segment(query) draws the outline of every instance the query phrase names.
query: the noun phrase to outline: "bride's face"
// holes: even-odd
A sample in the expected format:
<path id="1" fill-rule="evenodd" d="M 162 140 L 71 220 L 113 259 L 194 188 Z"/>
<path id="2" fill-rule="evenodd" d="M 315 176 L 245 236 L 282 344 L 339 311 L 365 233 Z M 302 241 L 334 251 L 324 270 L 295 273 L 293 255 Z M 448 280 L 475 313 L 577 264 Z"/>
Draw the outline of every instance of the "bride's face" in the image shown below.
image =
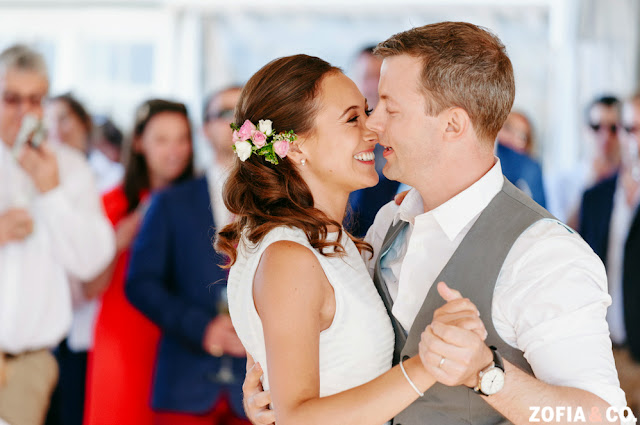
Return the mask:
<path id="1" fill-rule="evenodd" d="M 375 169 L 373 151 L 377 141 L 376 133 L 368 129 L 365 124 L 368 114 L 366 101 L 353 81 L 340 72 L 335 72 L 322 79 L 318 100 L 319 106 L 312 134 L 300 144 L 301 155 L 307 162 L 299 168 L 305 180 L 313 179 L 327 189 L 333 191 L 344 191 L 348 192 L 376 185 L 379 179 Z"/>

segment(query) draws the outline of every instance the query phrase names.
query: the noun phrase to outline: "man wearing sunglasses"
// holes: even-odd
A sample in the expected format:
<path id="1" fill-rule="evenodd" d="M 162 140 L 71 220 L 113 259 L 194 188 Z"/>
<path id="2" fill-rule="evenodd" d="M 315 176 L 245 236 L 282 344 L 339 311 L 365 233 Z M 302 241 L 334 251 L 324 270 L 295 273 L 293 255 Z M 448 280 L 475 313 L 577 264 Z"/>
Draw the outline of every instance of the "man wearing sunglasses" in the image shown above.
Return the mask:
<path id="1" fill-rule="evenodd" d="M 596 143 L 595 148 L 595 154 L 592 166 L 592 183 L 597 183 L 611 176 L 616 173 L 620 165 L 620 146 L 618 138 L 618 124 L 620 120 L 619 107 L 620 109 L 620 103 L 618 99 L 612 96 L 603 96 L 594 101 L 588 111 L 588 122 Z"/>
<path id="2" fill-rule="evenodd" d="M 590 141 L 589 145 L 580 150 L 587 154 L 585 159 L 569 170 L 549 177 L 549 182 L 546 186 L 548 207 L 553 214 L 573 228 L 578 228 L 580 202 L 582 195 L 586 189 L 614 175 L 620 166 L 620 150 L 618 136 L 618 128 L 620 117 L 620 103 L 617 97 L 606 95 L 594 99 L 587 108 L 585 118 L 586 128 L 585 141 Z"/>
<path id="3" fill-rule="evenodd" d="M 614 175 L 604 180 L 585 192 L 582 203 L 580 222 L 580 233 L 602 260 L 606 266 L 612 303 L 607 312 L 607 319 L 614 348 L 613 352 L 619 375 L 621 386 L 627 396 L 627 402 L 637 416 L 640 411 L 640 217 L 637 210 L 640 202 L 640 93 L 624 103 L 622 111 L 622 125 L 619 130 L 620 138 L 621 168 Z"/>
<path id="4" fill-rule="evenodd" d="M 242 88 L 238 86 L 230 86 L 212 94 L 205 101 L 203 113 L 203 132 L 205 137 L 209 143 L 213 153 L 214 159 L 214 163 L 222 168 L 229 168 L 233 163 L 235 153 L 229 148 L 231 144 L 231 131 L 229 125 L 233 122 L 234 110 Z"/>
<path id="5" fill-rule="evenodd" d="M 45 62 L 40 54 L 23 45 L 16 45 L 0 53 L 0 424 L 38 424 L 43 422 L 51 392 L 57 380 L 58 366 L 49 349 L 57 345 L 69 329 L 72 311 L 69 275 L 84 281 L 92 280 L 108 264 L 115 252 L 113 231 L 103 212 L 91 171 L 83 158 L 69 148 L 51 145 L 46 141 L 36 148 L 28 142 L 17 150 L 15 146 L 23 119 L 28 114 L 42 120 L 42 102 L 49 89 Z"/>

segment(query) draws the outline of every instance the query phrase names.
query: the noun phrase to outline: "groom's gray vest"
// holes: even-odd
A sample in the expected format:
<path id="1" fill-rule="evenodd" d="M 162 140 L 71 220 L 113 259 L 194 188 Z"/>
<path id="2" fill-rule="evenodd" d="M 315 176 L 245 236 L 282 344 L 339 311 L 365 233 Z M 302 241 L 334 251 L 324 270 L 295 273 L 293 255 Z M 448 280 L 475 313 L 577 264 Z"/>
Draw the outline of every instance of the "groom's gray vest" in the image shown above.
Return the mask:
<path id="1" fill-rule="evenodd" d="M 501 339 L 493 325 L 492 316 L 492 302 L 495 284 L 505 259 L 515 241 L 530 226 L 541 219 L 554 217 L 505 179 L 503 188 L 486 207 L 434 282 L 408 334 L 391 313 L 392 302 L 381 272 L 380 259 L 386 253 L 407 222 L 400 221 L 389 229 L 376 262 L 374 280 L 391 318 L 396 337 L 394 357 L 394 366 L 400 358 L 405 359 L 418 354 L 418 344 L 425 327 L 431 323 L 434 311 L 443 305 L 445 301 L 438 294 L 435 283 L 443 281 L 470 299 L 478 308 L 488 333 L 486 344 L 496 346 L 502 357 L 532 375 L 531 369 L 522 352 L 513 348 Z M 421 397 L 394 418 L 394 425 L 436 424 L 440 425 L 479 424 L 509 424 L 507 420 L 484 401 L 484 397 L 463 386 L 450 387 L 437 383 Z"/>

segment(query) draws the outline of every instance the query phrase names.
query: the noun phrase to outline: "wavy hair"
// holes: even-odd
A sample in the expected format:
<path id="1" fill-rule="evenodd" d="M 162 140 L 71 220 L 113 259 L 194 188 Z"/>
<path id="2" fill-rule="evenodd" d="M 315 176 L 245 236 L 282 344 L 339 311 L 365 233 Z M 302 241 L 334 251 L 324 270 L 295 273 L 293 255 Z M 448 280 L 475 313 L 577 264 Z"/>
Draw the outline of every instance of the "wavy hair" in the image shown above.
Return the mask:
<path id="1" fill-rule="evenodd" d="M 330 256 L 344 255 L 345 249 L 340 243 L 343 232 L 349 236 L 359 250 L 373 252 L 371 246 L 343 231 L 340 224 L 315 207 L 312 193 L 289 158 L 285 158 L 275 165 L 269 163 L 262 156 L 254 155 L 242 162 L 237 158 L 223 189 L 224 204 L 235 217 L 234 221 L 219 231 L 215 244 L 216 250 L 230 258 L 226 268 L 234 264 L 237 257 L 237 246 L 243 236 L 256 245 L 274 228 L 284 226 L 298 228 L 304 231 L 312 247 L 323 255 Z M 321 82 L 325 76 L 342 71 L 319 58 L 305 55 L 296 55 L 277 59 L 269 63 L 254 74 L 244 87 L 236 108 L 234 120 L 238 126 L 246 120 L 256 123 L 263 118 L 271 120 L 276 131 L 293 131 L 300 136 L 309 136 L 313 134 L 314 121 L 319 108 L 318 96 Z M 335 226 L 339 228 L 337 242 L 327 240 L 328 226 Z"/>
<path id="2" fill-rule="evenodd" d="M 140 203 L 140 197 L 142 192 L 150 189 L 149 172 L 145 155 L 135 149 L 135 141 L 142 137 L 148 124 L 156 115 L 166 112 L 177 113 L 184 116 L 188 124 L 189 135 L 189 139 L 193 148 L 192 130 L 186 106 L 182 103 L 161 99 L 150 99 L 141 104 L 136 111 L 136 116 L 133 131 L 131 136 L 127 141 L 129 145 L 125 152 L 125 173 L 123 181 L 123 189 L 128 202 L 128 213 L 134 211 Z M 193 149 L 192 150 L 189 161 L 185 169 L 172 183 L 184 181 L 194 177 L 194 168 Z"/>

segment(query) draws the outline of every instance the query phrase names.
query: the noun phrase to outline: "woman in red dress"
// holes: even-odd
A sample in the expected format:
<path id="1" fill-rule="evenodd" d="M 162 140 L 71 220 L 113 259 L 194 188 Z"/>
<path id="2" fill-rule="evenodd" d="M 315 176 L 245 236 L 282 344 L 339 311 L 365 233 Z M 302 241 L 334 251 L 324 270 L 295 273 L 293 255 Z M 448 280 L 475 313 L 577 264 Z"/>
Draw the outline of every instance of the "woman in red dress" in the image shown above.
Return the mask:
<path id="1" fill-rule="evenodd" d="M 123 184 L 103 196 L 105 210 L 116 231 L 117 253 L 115 260 L 99 278 L 89 284 L 88 291 L 97 296 L 101 293 L 101 308 L 96 320 L 93 350 L 89 355 L 84 425 L 151 425 L 153 415 L 150 405 L 150 398 L 156 349 L 160 334 L 159 329 L 128 302 L 123 291 L 129 256 L 129 248 L 137 233 L 148 195 L 173 183 L 193 177 L 193 163 L 192 132 L 184 104 L 155 99 L 146 102 L 138 108 Z"/>

